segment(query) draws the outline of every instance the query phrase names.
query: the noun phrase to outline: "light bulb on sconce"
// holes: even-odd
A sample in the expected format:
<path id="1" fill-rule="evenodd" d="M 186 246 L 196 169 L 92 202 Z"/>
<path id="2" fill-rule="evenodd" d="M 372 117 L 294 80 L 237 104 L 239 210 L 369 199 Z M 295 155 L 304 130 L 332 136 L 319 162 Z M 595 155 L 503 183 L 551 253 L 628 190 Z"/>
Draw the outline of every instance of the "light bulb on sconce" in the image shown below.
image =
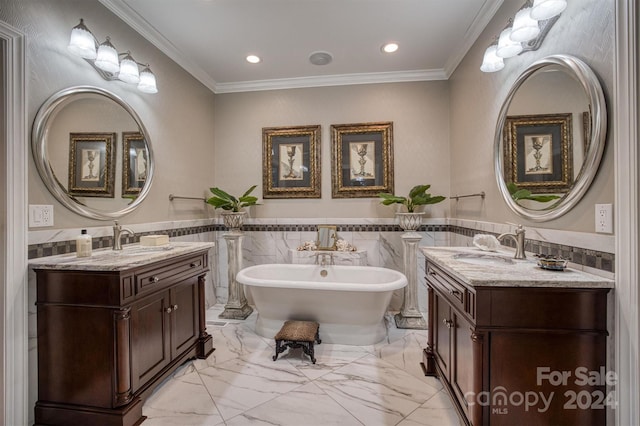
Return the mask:
<path id="1" fill-rule="evenodd" d="M 538 20 L 542 20 L 549 19 L 558 15 L 564 11 L 567 6 L 567 0 L 534 0 L 533 6 L 531 12 L 531 18 Z"/>
<path id="2" fill-rule="evenodd" d="M 80 19 L 80 23 L 72 29 L 68 50 L 82 57 L 94 67 L 94 68 L 104 79 L 109 81 L 118 80 L 131 84 L 136 84 L 138 89 L 145 93 L 158 93 L 155 75 L 151 71 L 148 64 L 142 64 L 135 61 L 129 52 L 119 54 L 108 36 L 102 44 L 98 45 L 97 39 L 85 25 L 83 19 Z M 143 67 L 141 72 L 138 67 Z"/>
<path id="3" fill-rule="evenodd" d="M 512 40 L 511 37 L 512 27 L 508 27 L 501 32 L 498 43 L 496 51 L 497 56 L 504 58 L 509 58 L 515 56 L 521 52 L 522 52 L 523 48 L 521 43 Z"/>
<path id="4" fill-rule="evenodd" d="M 72 28 L 68 49 L 73 53 L 87 59 L 96 59 L 96 51 L 95 40 L 93 35 L 84 24 L 83 19 L 80 19 L 80 23 L 76 26 Z"/>
<path id="5" fill-rule="evenodd" d="M 538 49 L 552 26 L 558 19 L 560 14 L 567 6 L 567 0 L 527 0 L 518 11 L 513 19 L 509 20 L 507 27 L 500 33 L 498 41 L 493 43 L 486 49 L 480 69 L 484 72 L 493 72 L 501 70 L 504 66 L 504 59 L 516 56 L 525 52 Z"/>
<path id="6" fill-rule="evenodd" d="M 499 71 L 504 68 L 504 59 L 496 55 L 497 44 L 493 44 L 487 48 L 484 55 L 483 62 L 480 68 L 482 72 L 495 72 Z"/>
<path id="7" fill-rule="evenodd" d="M 110 37 L 106 36 L 106 41 L 101 44 L 98 48 L 98 53 L 95 62 L 95 66 L 96 66 L 104 71 L 111 73 L 115 73 L 119 71 L 120 68 L 117 51 L 110 41 Z"/>
<path id="8" fill-rule="evenodd" d="M 143 92 L 153 94 L 158 92 L 157 88 L 155 76 L 151 71 L 148 64 L 140 73 L 140 80 L 138 85 L 138 89 Z"/>
<path id="9" fill-rule="evenodd" d="M 136 61 L 132 58 L 128 51 L 120 62 L 120 70 L 118 74 L 118 79 L 127 83 L 134 84 L 138 84 L 140 79 L 139 74 L 138 65 Z"/>
<path id="10" fill-rule="evenodd" d="M 531 7 L 525 7 L 517 12 L 514 19 L 512 30 L 510 36 L 510 40 L 517 42 L 526 42 L 536 38 L 540 33 L 540 29 L 537 21 L 531 17 Z"/>

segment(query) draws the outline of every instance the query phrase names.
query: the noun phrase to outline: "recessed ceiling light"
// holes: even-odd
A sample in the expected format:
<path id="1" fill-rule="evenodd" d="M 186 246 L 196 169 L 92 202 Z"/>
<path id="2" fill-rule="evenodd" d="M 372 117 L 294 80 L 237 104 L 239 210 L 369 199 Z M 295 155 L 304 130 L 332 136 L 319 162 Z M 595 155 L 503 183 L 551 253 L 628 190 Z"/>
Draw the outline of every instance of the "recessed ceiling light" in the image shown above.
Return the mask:
<path id="1" fill-rule="evenodd" d="M 309 60 L 312 64 L 317 65 L 325 65 L 329 64 L 332 60 L 332 56 L 329 52 L 317 51 L 318 52 L 314 52 L 309 56 Z"/>
<path id="2" fill-rule="evenodd" d="M 261 58 L 255 55 L 249 55 L 246 57 L 246 61 L 253 64 L 257 64 L 257 63 L 261 62 Z"/>
<path id="3" fill-rule="evenodd" d="M 397 51 L 399 47 L 397 43 L 387 43 L 381 47 L 382 52 L 387 53 L 392 53 Z"/>

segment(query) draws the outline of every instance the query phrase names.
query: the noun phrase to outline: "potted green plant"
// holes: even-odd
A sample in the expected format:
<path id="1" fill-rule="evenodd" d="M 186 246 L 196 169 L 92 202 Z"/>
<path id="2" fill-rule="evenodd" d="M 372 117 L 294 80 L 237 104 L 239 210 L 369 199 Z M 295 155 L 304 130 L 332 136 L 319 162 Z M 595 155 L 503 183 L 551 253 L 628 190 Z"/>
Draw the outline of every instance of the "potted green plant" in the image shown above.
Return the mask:
<path id="1" fill-rule="evenodd" d="M 396 215 L 399 219 L 400 226 L 406 231 L 413 231 L 418 229 L 422 221 L 423 212 L 416 212 L 415 210 L 418 206 L 434 204 L 441 202 L 447 198 L 443 196 L 433 196 L 427 192 L 430 187 L 428 184 L 415 185 L 409 192 L 408 197 L 394 195 L 389 193 L 379 193 L 378 196 L 382 199 L 381 203 L 385 205 L 400 204 L 406 206 L 407 212 L 397 212 Z"/>
<path id="2" fill-rule="evenodd" d="M 213 196 L 207 199 L 206 203 L 223 210 L 222 215 L 224 224 L 233 231 L 237 231 L 242 227 L 246 213 L 243 209 L 250 206 L 257 205 L 258 198 L 254 196 L 250 195 L 258 185 L 253 185 L 241 197 L 236 197 L 217 187 L 209 188 Z"/>

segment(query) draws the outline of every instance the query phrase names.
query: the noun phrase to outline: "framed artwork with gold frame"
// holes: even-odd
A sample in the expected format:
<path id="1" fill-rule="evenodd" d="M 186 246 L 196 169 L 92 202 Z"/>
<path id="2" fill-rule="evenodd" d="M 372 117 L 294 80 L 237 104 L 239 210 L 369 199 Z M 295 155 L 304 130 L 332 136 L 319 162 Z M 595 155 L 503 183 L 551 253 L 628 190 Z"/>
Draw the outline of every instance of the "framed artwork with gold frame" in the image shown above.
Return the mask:
<path id="1" fill-rule="evenodd" d="M 394 193 L 393 148 L 393 122 L 375 122 L 373 123 L 347 124 L 331 125 L 332 143 L 332 198 L 375 198 L 379 192 Z"/>
<path id="2" fill-rule="evenodd" d="M 116 133 L 70 133 L 69 164 L 68 194 L 72 196 L 95 197 L 114 198 L 115 149 Z"/>
<path id="3" fill-rule="evenodd" d="M 569 190 L 573 184 L 572 165 L 572 113 L 559 113 L 555 114 L 508 116 L 505 122 L 504 139 L 505 155 L 504 161 L 505 167 L 505 181 L 514 183 L 519 189 L 527 189 L 534 193 L 548 193 L 565 192 Z"/>
<path id="4" fill-rule="evenodd" d="M 263 198 L 321 198 L 320 162 L 321 125 L 307 125 L 305 126 L 277 127 L 267 127 L 262 129 L 263 159 Z"/>
<path id="5" fill-rule="evenodd" d="M 122 132 L 123 147 L 122 158 L 122 195 L 138 195 L 147 180 L 148 172 L 148 154 L 146 142 L 141 132 Z"/>

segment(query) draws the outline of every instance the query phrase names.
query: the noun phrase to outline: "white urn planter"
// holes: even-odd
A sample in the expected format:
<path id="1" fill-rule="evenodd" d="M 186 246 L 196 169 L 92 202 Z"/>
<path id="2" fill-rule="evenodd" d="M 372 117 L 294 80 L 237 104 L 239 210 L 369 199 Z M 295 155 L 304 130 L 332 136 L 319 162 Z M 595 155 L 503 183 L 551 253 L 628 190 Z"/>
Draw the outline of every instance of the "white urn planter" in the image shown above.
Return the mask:
<path id="1" fill-rule="evenodd" d="M 229 228 L 231 232 L 240 232 L 245 220 L 246 215 L 246 211 L 242 211 L 240 212 L 222 212 L 221 215 L 222 216 L 224 225 Z"/>
<path id="2" fill-rule="evenodd" d="M 422 223 L 422 219 L 425 213 L 423 212 L 412 212 L 410 213 L 396 213 L 396 217 L 398 218 L 399 222 L 399 226 L 404 230 L 408 232 L 411 231 L 415 231 L 419 228 Z"/>

